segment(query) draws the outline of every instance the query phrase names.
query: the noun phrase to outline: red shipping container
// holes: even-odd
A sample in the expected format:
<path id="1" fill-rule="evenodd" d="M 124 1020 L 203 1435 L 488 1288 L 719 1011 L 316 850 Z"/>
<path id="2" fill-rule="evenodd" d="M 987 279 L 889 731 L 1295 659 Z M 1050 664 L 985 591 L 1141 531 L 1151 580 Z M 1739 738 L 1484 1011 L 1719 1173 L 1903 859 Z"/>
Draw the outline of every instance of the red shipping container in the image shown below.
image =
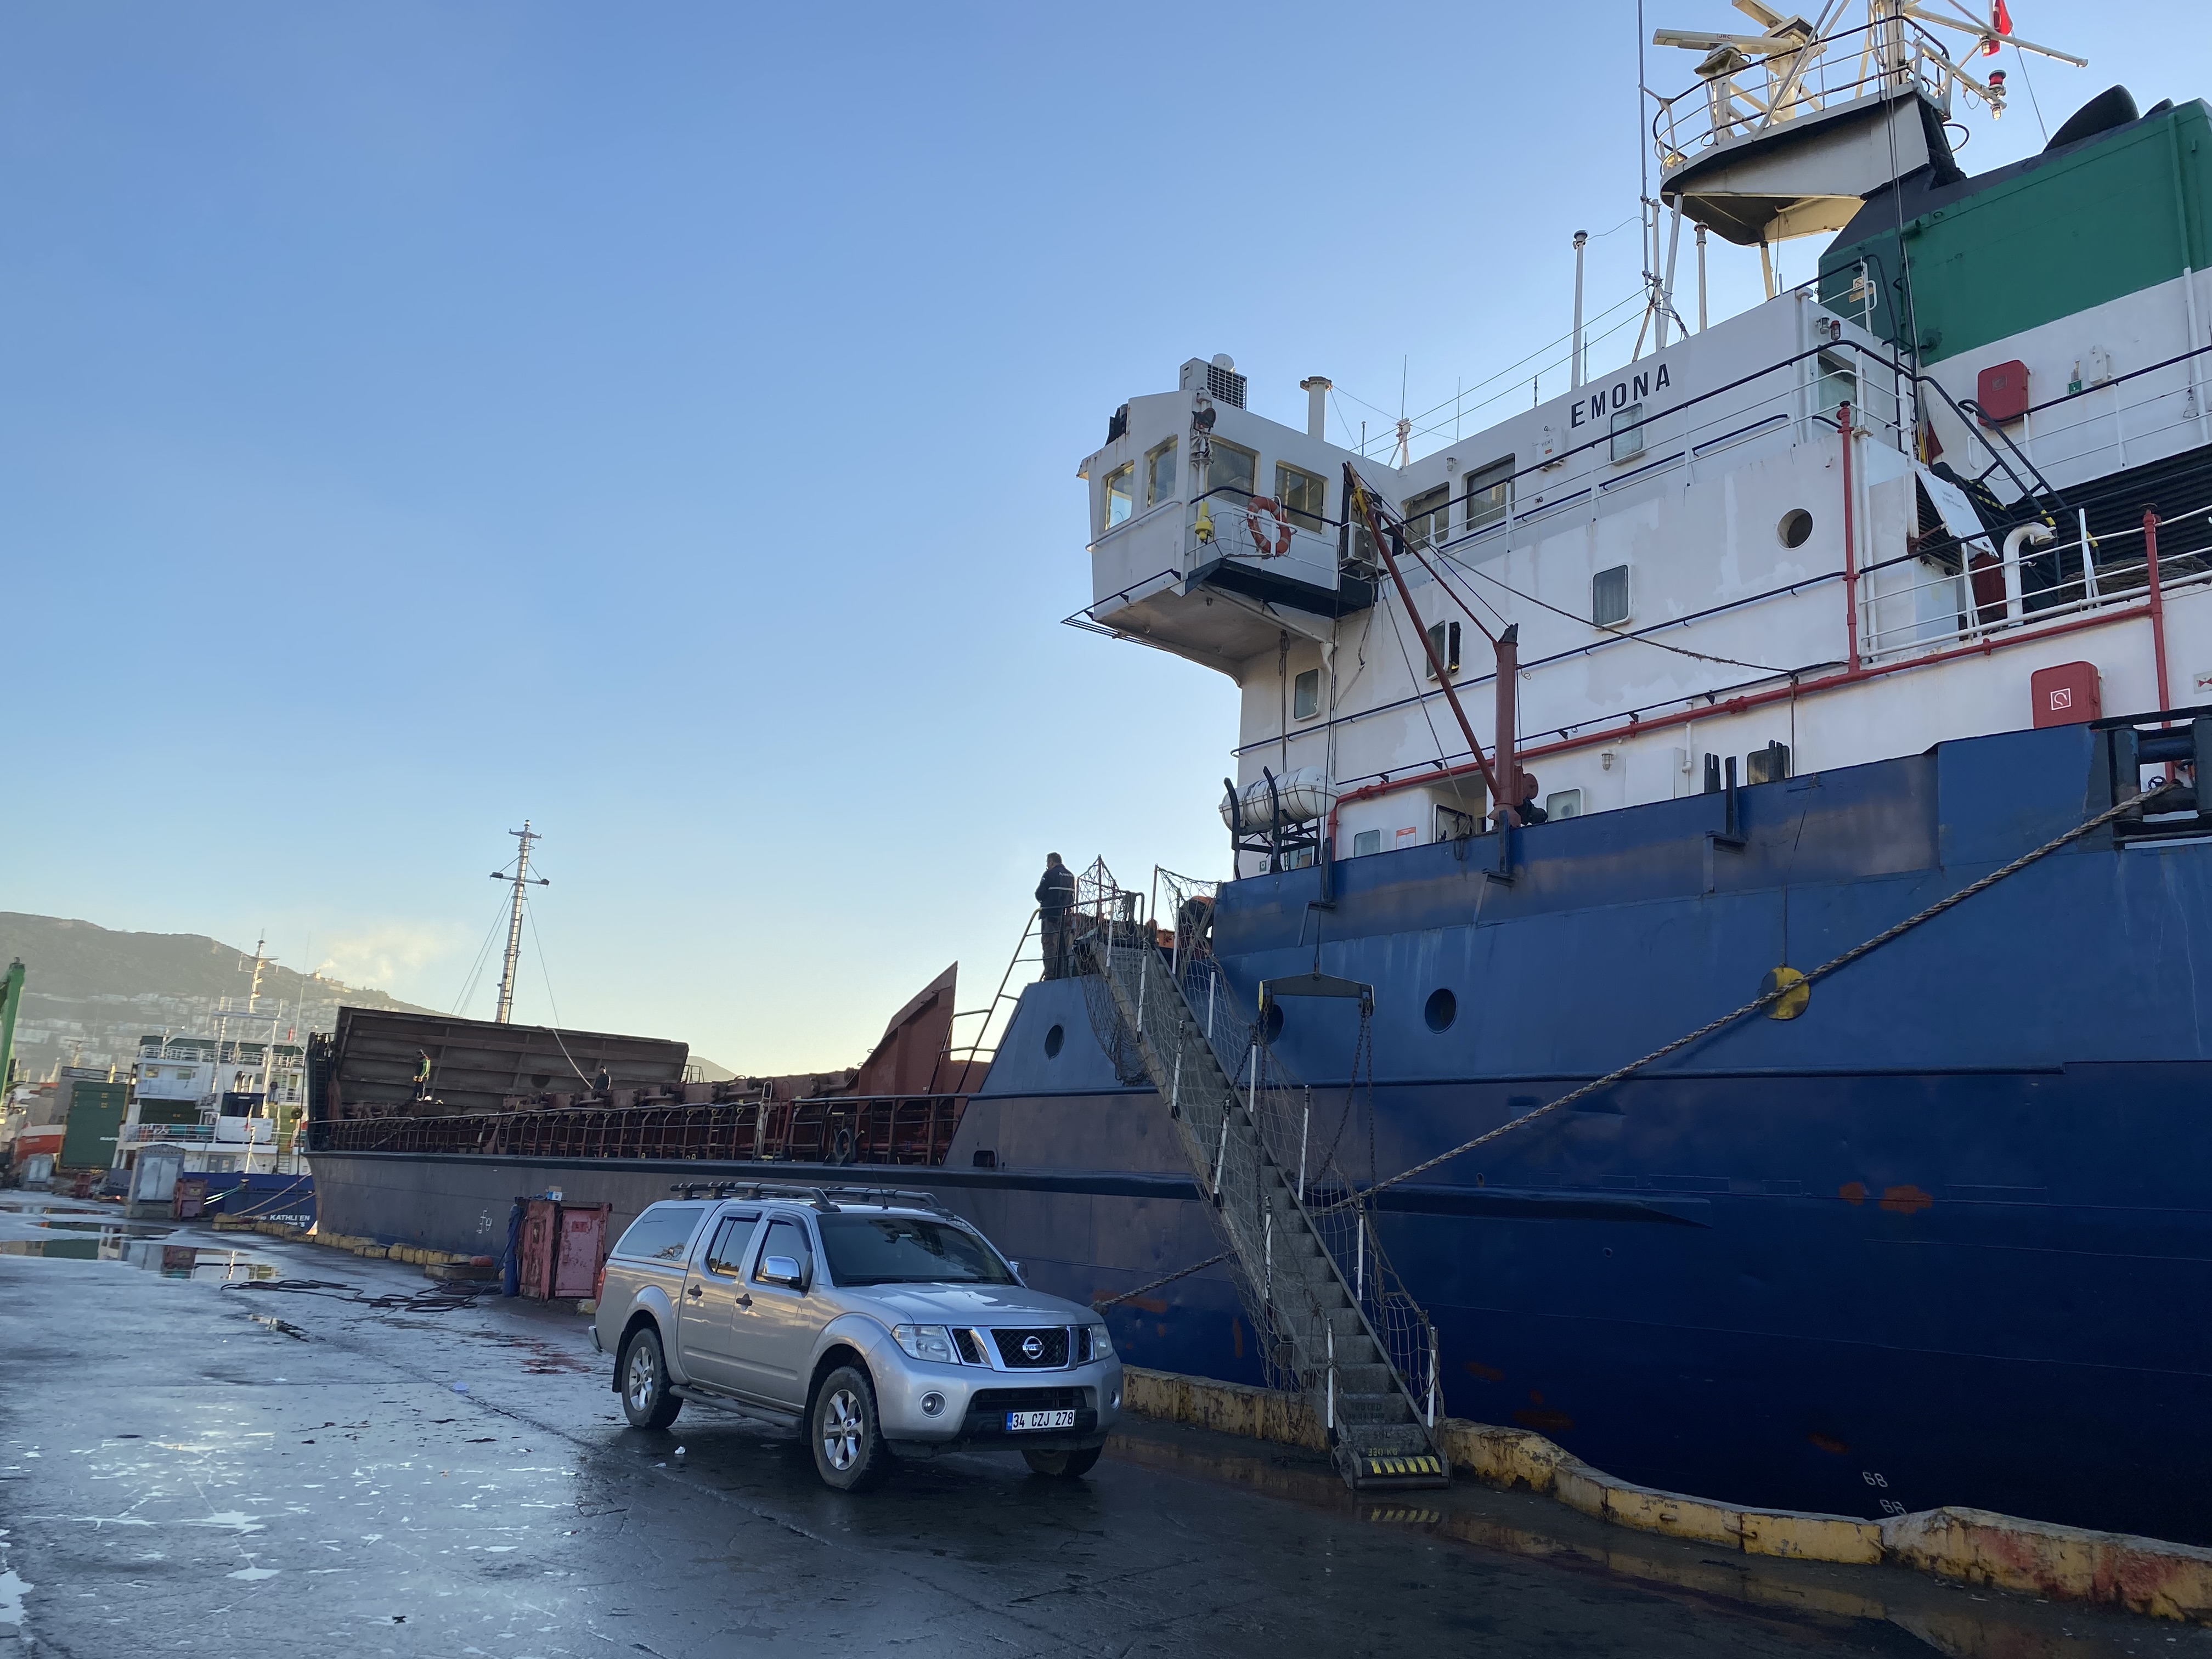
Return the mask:
<path id="1" fill-rule="evenodd" d="M 526 1200 L 518 1249 L 518 1287 L 520 1296 L 544 1301 L 550 1297 L 557 1249 L 557 1233 L 560 1206 L 556 1200 L 536 1198 Z"/>
<path id="2" fill-rule="evenodd" d="M 2034 671 L 2031 678 L 2034 726 L 2038 728 L 2092 721 L 2101 718 L 2100 684 L 2097 665 L 2087 661 L 2076 661 Z"/>
<path id="3" fill-rule="evenodd" d="M 1982 369 L 1978 376 L 1976 402 L 1985 422 L 2001 425 L 2022 417 L 2028 407 L 2028 370 L 2022 361 L 2014 360 Z"/>
<path id="4" fill-rule="evenodd" d="M 606 1233 L 611 1210 L 611 1203 L 591 1206 L 562 1206 L 560 1210 L 558 1255 L 554 1275 L 553 1295 L 556 1299 L 588 1299 L 595 1294 L 598 1271 L 607 1246 Z"/>

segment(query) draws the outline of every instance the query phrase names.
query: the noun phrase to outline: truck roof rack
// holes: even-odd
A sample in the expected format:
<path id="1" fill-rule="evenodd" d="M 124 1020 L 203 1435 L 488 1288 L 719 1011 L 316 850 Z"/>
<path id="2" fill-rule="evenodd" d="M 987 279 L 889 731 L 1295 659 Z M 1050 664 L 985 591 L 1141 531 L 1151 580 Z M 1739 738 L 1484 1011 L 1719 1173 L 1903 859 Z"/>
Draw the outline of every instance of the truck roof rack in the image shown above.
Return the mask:
<path id="1" fill-rule="evenodd" d="M 955 1220 L 961 1218 L 933 1194 L 924 1190 L 845 1185 L 825 1188 L 817 1185 L 731 1179 L 672 1183 L 670 1190 L 687 1199 L 696 1199 L 705 1194 L 717 1200 L 799 1199 L 824 1213 L 837 1212 L 844 1204 L 862 1205 L 887 1209 L 895 1206 L 925 1209 Z"/>
<path id="2" fill-rule="evenodd" d="M 924 1190 L 839 1185 L 826 1188 L 826 1194 L 830 1199 L 885 1208 L 898 1206 L 927 1209 L 935 1213 L 956 1219 L 959 1218 L 935 1194 Z"/>
<path id="3" fill-rule="evenodd" d="M 716 1180 L 672 1183 L 670 1190 L 693 1200 L 706 1193 L 716 1200 L 783 1198 L 801 1200 L 823 1212 L 835 1212 L 839 1207 L 821 1187 L 793 1183 L 738 1180 Z"/>

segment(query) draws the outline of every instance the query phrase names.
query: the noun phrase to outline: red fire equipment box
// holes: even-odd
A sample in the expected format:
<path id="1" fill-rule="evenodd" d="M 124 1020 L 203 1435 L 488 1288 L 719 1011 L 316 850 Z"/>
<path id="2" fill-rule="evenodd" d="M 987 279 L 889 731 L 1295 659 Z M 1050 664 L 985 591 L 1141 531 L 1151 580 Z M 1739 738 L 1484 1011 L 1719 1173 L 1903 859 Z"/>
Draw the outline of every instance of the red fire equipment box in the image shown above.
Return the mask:
<path id="1" fill-rule="evenodd" d="M 550 1297 L 557 1245 L 558 1202 L 549 1198 L 527 1199 L 518 1244 L 518 1290 L 524 1297 L 544 1301 Z"/>
<path id="2" fill-rule="evenodd" d="M 556 1299 L 586 1299 L 594 1296 L 599 1267 L 607 1246 L 606 1234 L 611 1210 L 611 1203 L 586 1206 L 561 1206 L 559 1218 L 558 1255 L 554 1275 L 553 1295 Z"/>
<path id="3" fill-rule="evenodd" d="M 2092 721 L 2101 718 L 2099 671 L 2093 662 L 2076 661 L 2034 671 L 2031 678 L 2034 726 L 2038 728 Z"/>
<path id="4" fill-rule="evenodd" d="M 550 1196 L 526 1200 L 518 1249 L 518 1290 L 522 1296 L 534 1299 L 586 1299 L 595 1294 L 599 1267 L 611 1242 L 608 1236 L 611 1204 L 568 1205 Z"/>
<path id="5" fill-rule="evenodd" d="M 2028 407 L 2028 370 L 2022 361 L 2013 360 L 1982 369 L 1978 376 L 1976 402 L 1985 421 L 1993 424 L 2003 424 L 2022 417 Z"/>

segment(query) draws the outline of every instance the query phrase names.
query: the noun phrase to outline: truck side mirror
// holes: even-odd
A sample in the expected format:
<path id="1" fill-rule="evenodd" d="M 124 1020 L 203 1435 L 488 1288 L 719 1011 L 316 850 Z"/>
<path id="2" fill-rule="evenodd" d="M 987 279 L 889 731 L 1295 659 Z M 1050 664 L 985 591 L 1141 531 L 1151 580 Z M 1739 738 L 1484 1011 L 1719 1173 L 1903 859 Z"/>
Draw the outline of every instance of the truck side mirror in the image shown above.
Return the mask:
<path id="1" fill-rule="evenodd" d="M 799 1265 L 796 1259 L 784 1255 L 770 1255 L 764 1258 L 761 1265 L 760 1277 L 763 1282 L 802 1291 L 806 1288 Z"/>

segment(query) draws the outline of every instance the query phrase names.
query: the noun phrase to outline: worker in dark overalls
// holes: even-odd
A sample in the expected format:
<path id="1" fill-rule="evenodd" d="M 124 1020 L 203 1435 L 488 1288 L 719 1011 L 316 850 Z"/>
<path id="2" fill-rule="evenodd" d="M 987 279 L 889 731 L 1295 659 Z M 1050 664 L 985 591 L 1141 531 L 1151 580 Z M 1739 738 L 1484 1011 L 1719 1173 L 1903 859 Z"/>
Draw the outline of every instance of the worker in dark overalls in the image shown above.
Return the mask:
<path id="1" fill-rule="evenodd" d="M 1043 977 L 1051 978 L 1063 977 L 1068 973 L 1071 921 L 1076 895 L 1076 878 L 1057 853 L 1051 853 L 1035 895 L 1039 908 L 1043 957 Z"/>

